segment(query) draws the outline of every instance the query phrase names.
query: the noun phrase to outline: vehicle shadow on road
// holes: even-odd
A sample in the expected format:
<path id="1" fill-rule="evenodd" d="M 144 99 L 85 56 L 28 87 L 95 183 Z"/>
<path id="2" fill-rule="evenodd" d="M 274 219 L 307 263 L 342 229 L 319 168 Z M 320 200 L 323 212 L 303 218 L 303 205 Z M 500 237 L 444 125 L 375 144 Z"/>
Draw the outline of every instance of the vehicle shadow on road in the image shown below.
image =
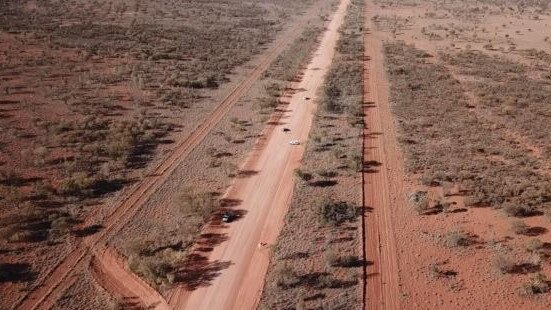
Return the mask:
<path id="1" fill-rule="evenodd" d="M 228 261 L 223 262 L 219 261 L 214 261 L 210 262 L 207 257 L 198 253 L 192 253 L 188 258 L 187 263 L 180 269 L 179 269 L 175 275 L 175 282 L 183 285 L 187 290 L 194 290 L 201 287 L 209 286 L 214 279 L 220 274 L 222 270 L 227 269 L 232 263 Z"/>
<path id="2" fill-rule="evenodd" d="M 182 265 L 175 273 L 175 283 L 180 285 L 191 291 L 201 287 L 206 287 L 210 285 L 215 278 L 221 274 L 222 270 L 227 269 L 232 263 L 229 261 L 209 261 L 209 252 L 213 251 L 215 247 L 228 240 L 228 234 L 224 232 L 224 228 L 233 222 L 242 219 L 246 214 L 246 210 L 236 209 L 243 201 L 239 199 L 223 198 L 220 201 L 220 209 L 211 219 L 207 225 L 206 229 L 202 232 L 195 244 L 195 247 Z M 228 211 L 234 216 L 230 223 L 222 221 L 222 215 Z M 241 170 L 242 177 L 250 177 L 258 172 L 249 170 Z"/>
<path id="3" fill-rule="evenodd" d="M 259 172 L 260 171 L 250 170 L 239 170 L 236 175 L 237 178 L 246 178 L 251 177 L 258 174 Z"/>
<path id="4" fill-rule="evenodd" d="M 376 173 L 380 171 L 376 168 L 382 166 L 382 163 L 379 162 L 374 160 L 368 160 L 363 162 L 362 172 L 367 173 Z"/>

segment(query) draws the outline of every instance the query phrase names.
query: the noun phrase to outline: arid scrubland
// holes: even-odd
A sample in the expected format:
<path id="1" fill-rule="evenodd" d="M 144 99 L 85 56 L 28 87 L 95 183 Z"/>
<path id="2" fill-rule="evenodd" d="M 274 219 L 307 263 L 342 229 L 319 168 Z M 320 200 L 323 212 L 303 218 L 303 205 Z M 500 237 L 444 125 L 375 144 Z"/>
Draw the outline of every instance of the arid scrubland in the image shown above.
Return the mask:
<path id="1" fill-rule="evenodd" d="M 377 13 L 373 18 L 378 33 L 386 42 L 384 48 L 388 78 L 390 82 L 391 105 L 400 134 L 399 141 L 405 156 L 405 168 L 411 181 L 410 210 L 397 210 L 397 222 L 405 223 L 396 233 L 402 248 L 399 261 L 404 274 L 402 288 L 404 300 L 412 302 L 411 306 L 513 307 L 529 305 L 538 309 L 548 307 L 549 278 L 551 273 L 549 257 L 551 196 L 549 113 L 551 49 L 545 34 L 551 27 L 550 13 L 547 1 L 376 1 Z M 417 285 L 407 284 L 414 278 Z"/>
<path id="2" fill-rule="evenodd" d="M 232 88 L 236 79 L 241 79 L 293 18 L 302 14 L 315 1 L 267 0 L 248 2 L 233 0 L 180 1 L 102 0 L 95 1 L 9 0 L 0 2 L 0 292 L 0 308 L 9 308 L 46 278 L 50 270 L 80 241 L 106 228 L 101 224 L 125 190 L 147 177 L 149 171 L 207 116 Z M 390 103 L 396 122 L 408 180 L 408 209 L 392 209 L 398 253 L 400 300 L 405 309 L 440 308 L 550 308 L 551 280 L 551 9 L 547 0 L 373 0 L 373 35 L 384 41 L 386 75 L 390 83 Z M 364 0 L 352 0 L 334 59 L 323 88 L 301 168 L 295 171 L 296 185 L 282 233 L 272 249 L 272 259 L 260 303 L 260 309 L 361 308 L 364 259 L 361 247 L 361 174 L 371 163 L 362 161 L 361 136 L 363 126 L 362 83 Z M 279 109 L 313 52 L 331 10 L 328 4 L 308 23 L 261 77 L 213 129 L 171 177 L 176 180 L 158 190 L 108 244 L 123 255 L 129 269 L 163 294 L 176 283 L 194 282 L 213 276 L 206 268 L 191 272 L 188 249 L 202 237 L 201 230 L 207 222 L 220 221 L 220 212 L 239 203 L 221 198 L 231 180 L 255 172 L 238 170 L 246 155 L 267 128 L 275 131 Z M 113 308 L 128 305 L 97 285 L 91 273 L 83 269 L 76 284 L 69 286 L 55 305 L 58 309 Z M 226 241 L 222 233 L 206 241 L 217 244 Z"/>
<path id="3" fill-rule="evenodd" d="M 186 276 L 187 250 L 198 238 L 205 223 L 219 221 L 220 211 L 233 207 L 235 203 L 221 198 L 221 193 L 208 188 L 200 187 L 192 184 L 181 189 L 177 198 L 161 206 L 165 209 L 170 209 L 166 216 L 179 218 L 173 228 L 167 228 L 165 224 L 174 220 L 156 218 L 145 223 L 139 218 L 148 218 L 143 215 L 128 225 L 142 232 L 146 235 L 138 238 L 134 235 L 117 238 L 121 250 L 129 259 L 129 267 L 153 286 L 163 291 L 176 282 L 185 282 Z M 242 153 L 254 146 L 253 142 L 260 137 L 260 132 L 265 125 L 272 126 L 270 115 L 276 112 L 287 92 L 292 92 L 291 83 L 301 78 L 299 73 L 307 63 L 317 45 L 326 17 L 322 15 L 303 30 L 300 36 L 273 62 L 255 87 L 254 98 L 240 103 L 248 108 L 251 118 L 246 119 L 235 116 L 229 117 L 226 121 L 225 128 L 230 127 L 231 131 L 216 130 L 215 135 L 223 135 L 222 146 L 200 151 L 202 159 L 206 161 L 205 174 L 216 175 L 210 170 L 218 170 L 218 174 L 223 174 L 223 186 L 227 186 L 232 178 L 246 177 L 247 171 L 242 171 L 238 168 L 244 159 L 244 154 L 238 154 L 234 148 L 226 145 L 237 145 Z"/>
<path id="4" fill-rule="evenodd" d="M 125 187 L 130 187 L 147 175 L 147 171 L 172 148 L 173 143 L 191 132 L 220 99 L 216 91 L 241 74 L 240 66 L 264 51 L 288 21 L 308 7 L 313 2 L 265 1 L 246 3 L 238 1 L 168 1 L 162 2 L 136 1 L 3 1 L 0 5 L 0 141 L 0 184 L 1 236 L 0 281 L 3 293 L 32 289 L 78 240 L 103 229 L 102 220 Z M 182 216 L 189 216 L 190 224 L 183 230 L 196 231 L 207 217 L 206 210 L 194 208 L 197 200 L 206 199 L 207 191 L 193 190 L 196 196 L 181 199 Z M 313 27 L 303 36 L 301 52 L 307 53 L 319 29 Z M 235 164 L 224 163 L 224 155 L 219 155 L 216 167 L 235 174 Z M 0 306 L 9 307 L 21 294 L 3 294 Z M 302 56 L 298 63 L 282 60 L 292 75 L 307 56 Z M 247 121 L 235 120 L 235 127 L 248 127 Z M 192 241 L 190 233 L 182 247 Z M 275 75 L 274 79 L 287 79 Z"/>
<path id="5" fill-rule="evenodd" d="M 361 181 L 359 172 L 362 168 L 360 135 L 362 126 L 361 59 L 363 52 L 363 13 L 364 1 L 356 0 L 351 2 L 345 21 L 339 32 L 341 36 L 338 42 L 336 55 L 328 73 L 320 95 L 316 114 L 304 155 L 303 166 L 295 171 L 296 183 L 290 210 L 286 217 L 285 225 L 277 243 L 273 249 L 273 258 L 267 278 L 261 303 L 261 309 L 269 309 L 327 307 L 339 309 L 353 309 L 361 307 L 361 268 L 364 263 L 360 249 L 361 233 L 358 222 L 361 211 Z"/>

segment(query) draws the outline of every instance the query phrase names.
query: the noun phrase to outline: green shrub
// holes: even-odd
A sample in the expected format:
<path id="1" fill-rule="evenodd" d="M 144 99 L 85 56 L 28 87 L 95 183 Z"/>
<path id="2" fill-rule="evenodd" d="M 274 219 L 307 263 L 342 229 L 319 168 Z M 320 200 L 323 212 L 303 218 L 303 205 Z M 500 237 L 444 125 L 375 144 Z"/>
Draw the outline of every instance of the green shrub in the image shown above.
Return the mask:
<path id="1" fill-rule="evenodd" d="M 499 255 L 496 255 L 493 262 L 495 267 L 503 274 L 510 273 L 514 271 L 516 267 L 516 264 L 511 260 L 507 257 L 501 254 L 497 254 Z"/>
<path id="2" fill-rule="evenodd" d="M 307 182 L 313 179 L 313 177 L 311 173 L 306 172 L 299 168 L 296 168 L 294 171 L 295 176 L 301 180 Z"/>
<path id="3" fill-rule="evenodd" d="M 15 172 L 11 170 L 0 170 L 0 184 L 9 185 L 13 185 L 18 182 L 19 179 Z"/>
<path id="4" fill-rule="evenodd" d="M 338 176 L 338 172 L 329 170 L 327 169 L 319 169 L 319 170 L 315 172 L 321 177 L 329 178 L 333 178 L 337 176 Z"/>
<path id="5" fill-rule="evenodd" d="M 330 267 L 338 266 L 339 264 L 339 258 L 335 251 L 331 248 L 330 248 L 326 250 L 325 255 L 326 265 Z"/>
<path id="6" fill-rule="evenodd" d="M 76 172 L 71 176 L 62 180 L 58 188 L 58 192 L 62 195 L 68 195 L 77 196 L 85 194 L 86 191 L 91 188 L 94 182 L 94 179 L 90 177 L 84 172 Z"/>
<path id="7" fill-rule="evenodd" d="M 526 246 L 527 250 L 532 253 L 536 253 L 543 249 L 545 245 L 542 241 L 536 238 L 534 238 L 529 240 Z"/>
<path id="8" fill-rule="evenodd" d="M 409 199 L 412 203 L 414 207 L 414 208 L 419 214 L 423 214 L 429 210 L 430 209 L 429 200 L 427 196 L 427 192 L 423 191 L 418 191 L 411 193 Z"/>
<path id="9" fill-rule="evenodd" d="M 343 223 L 349 221 L 353 221 L 357 217 L 358 213 L 357 207 L 353 205 L 346 202 L 325 201 L 321 203 L 320 210 L 320 219 L 323 224 L 329 224 L 335 226 Z"/>
<path id="10" fill-rule="evenodd" d="M 156 287 L 160 285 L 167 284 L 171 282 L 169 278 L 171 278 L 171 271 L 173 270 L 173 266 L 166 257 L 162 255 L 150 256 L 145 256 L 131 255 L 128 259 L 128 266 L 132 271 L 140 276 Z"/>
<path id="11" fill-rule="evenodd" d="M 523 217 L 532 215 L 535 211 L 533 207 L 525 205 L 522 205 L 514 203 L 507 203 L 503 208 L 503 210 L 507 215 L 512 216 L 519 217 Z"/>

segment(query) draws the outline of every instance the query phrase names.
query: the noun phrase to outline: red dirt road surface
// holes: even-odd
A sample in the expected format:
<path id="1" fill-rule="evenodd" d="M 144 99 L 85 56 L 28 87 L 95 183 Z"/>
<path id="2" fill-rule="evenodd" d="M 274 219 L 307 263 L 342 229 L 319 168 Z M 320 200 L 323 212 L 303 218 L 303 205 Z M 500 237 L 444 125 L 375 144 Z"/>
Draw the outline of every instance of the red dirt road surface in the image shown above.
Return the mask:
<path id="1" fill-rule="evenodd" d="M 400 175 L 401 164 L 394 126 L 394 121 L 390 111 L 388 96 L 388 82 L 385 76 L 381 39 L 371 33 L 372 26 L 373 8 L 372 3 L 368 0 L 366 4 L 364 46 L 364 89 L 365 123 L 363 148 L 364 158 L 363 186 L 365 214 L 364 222 L 365 242 L 365 256 L 368 263 L 366 273 L 367 280 L 366 295 L 366 309 L 400 309 L 398 267 L 397 252 L 393 227 L 392 210 L 401 207 L 405 204 L 403 179 Z"/>
<path id="2" fill-rule="evenodd" d="M 293 87 L 298 90 L 291 96 L 289 103 L 278 108 L 283 110 L 274 130 L 264 140 L 260 140 L 242 168 L 241 173 L 224 197 L 228 201 L 232 201 L 236 213 L 243 215 L 230 224 L 211 224 L 202 235 L 219 240 L 218 244 L 201 243 L 196 246 L 192 255 L 197 257 L 196 262 L 191 268 L 197 268 L 197 278 L 185 286 L 179 286 L 171 292 L 169 299 L 170 306 L 175 309 L 253 309 L 258 305 L 271 252 L 270 246 L 274 244 L 281 229 L 294 187 L 293 170 L 299 166 L 313 118 L 315 96 L 331 63 L 338 37 L 338 29 L 342 23 L 349 0 L 342 0 L 322 39 L 319 47 L 304 74 L 302 81 Z M 290 145 L 289 141 L 297 139 L 302 145 Z M 289 133 L 283 132 L 283 127 L 291 129 Z M 304 99 L 310 96 L 311 100 Z"/>

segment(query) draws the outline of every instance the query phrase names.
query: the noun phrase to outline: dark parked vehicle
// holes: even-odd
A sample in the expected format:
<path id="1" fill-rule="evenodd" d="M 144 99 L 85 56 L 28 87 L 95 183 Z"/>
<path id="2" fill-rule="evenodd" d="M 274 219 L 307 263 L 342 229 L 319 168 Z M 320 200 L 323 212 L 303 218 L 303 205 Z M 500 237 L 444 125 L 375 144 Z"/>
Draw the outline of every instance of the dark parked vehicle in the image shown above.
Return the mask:
<path id="1" fill-rule="evenodd" d="M 289 132 L 292 131 L 288 128 L 283 128 L 283 132 Z"/>
<path id="2" fill-rule="evenodd" d="M 235 214 L 233 212 L 229 211 L 225 212 L 224 213 L 222 216 L 222 220 L 224 223 L 228 223 L 232 222 L 235 218 Z"/>

